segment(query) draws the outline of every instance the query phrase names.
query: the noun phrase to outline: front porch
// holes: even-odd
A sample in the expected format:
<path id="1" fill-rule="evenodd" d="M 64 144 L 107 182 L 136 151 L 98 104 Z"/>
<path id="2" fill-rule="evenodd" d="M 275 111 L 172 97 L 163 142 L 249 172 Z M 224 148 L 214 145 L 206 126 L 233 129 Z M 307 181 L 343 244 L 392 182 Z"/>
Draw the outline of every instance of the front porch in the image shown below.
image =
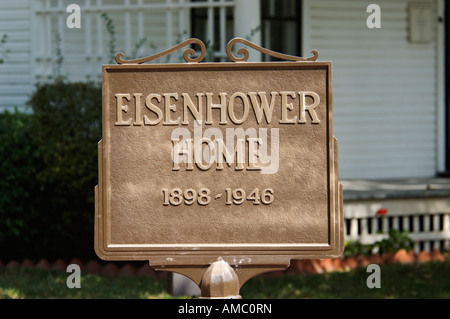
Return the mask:
<path id="1" fill-rule="evenodd" d="M 382 180 L 377 181 L 361 180 L 343 180 L 344 211 L 345 241 L 359 241 L 365 244 L 370 244 L 387 236 L 387 232 L 392 228 L 409 232 L 410 237 L 414 243 L 414 251 L 450 250 L 450 178 L 412 178 L 410 179 Z M 379 214 L 385 212 L 385 215 Z"/>

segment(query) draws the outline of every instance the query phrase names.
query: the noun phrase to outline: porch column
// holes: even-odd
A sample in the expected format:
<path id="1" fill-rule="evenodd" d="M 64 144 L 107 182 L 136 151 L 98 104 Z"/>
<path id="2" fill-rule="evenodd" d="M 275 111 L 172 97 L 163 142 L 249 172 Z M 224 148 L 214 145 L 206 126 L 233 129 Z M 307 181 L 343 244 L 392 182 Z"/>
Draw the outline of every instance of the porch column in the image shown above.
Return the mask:
<path id="1" fill-rule="evenodd" d="M 235 0 L 234 15 L 234 36 L 244 38 L 258 45 L 261 45 L 261 17 L 260 0 Z M 261 61 L 261 53 L 258 52 L 250 48 L 246 48 L 249 50 L 250 56 L 247 62 L 256 62 Z M 236 49 L 240 46 L 236 45 Z M 254 30 L 259 29 L 256 31 Z"/>

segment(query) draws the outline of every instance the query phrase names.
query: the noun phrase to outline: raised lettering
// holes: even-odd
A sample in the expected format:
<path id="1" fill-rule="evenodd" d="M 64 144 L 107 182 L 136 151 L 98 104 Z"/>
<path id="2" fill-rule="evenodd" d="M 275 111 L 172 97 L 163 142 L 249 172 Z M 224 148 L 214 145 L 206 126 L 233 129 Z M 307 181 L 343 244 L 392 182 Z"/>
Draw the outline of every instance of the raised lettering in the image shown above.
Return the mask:
<path id="1" fill-rule="evenodd" d="M 147 125 L 157 125 L 162 119 L 163 115 L 161 109 L 152 103 L 152 99 L 156 99 L 159 102 L 161 102 L 161 95 L 157 94 L 149 94 L 146 98 L 146 107 L 155 114 L 156 114 L 156 118 L 155 120 L 151 120 L 147 115 L 144 115 L 144 124 Z"/>
<path id="2" fill-rule="evenodd" d="M 281 96 L 281 119 L 278 123 L 285 124 L 295 124 L 296 122 L 297 117 L 295 115 L 293 119 L 288 119 L 288 109 L 290 112 L 293 108 L 293 103 L 288 103 L 288 96 L 290 96 L 293 98 L 297 97 L 295 92 L 280 92 Z"/>
<path id="3" fill-rule="evenodd" d="M 249 111 L 249 102 L 247 97 L 244 93 L 240 92 L 235 92 L 230 98 L 229 104 L 228 107 L 228 113 L 230 118 L 233 123 L 238 124 L 242 124 L 247 118 Z M 242 100 L 243 104 L 242 103 L 243 109 L 243 114 L 241 118 L 237 119 L 234 108 L 235 104 L 235 99 L 238 97 Z"/>
<path id="4" fill-rule="evenodd" d="M 128 111 L 128 105 L 123 105 L 123 101 L 124 97 L 129 102 L 131 98 L 129 93 L 117 93 L 119 94 L 115 94 L 116 100 L 116 120 L 115 125 L 124 126 L 131 125 L 132 119 L 132 118 L 127 119 L 129 120 L 124 120 L 123 117 L 123 113 L 127 113 Z"/>
<path id="5" fill-rule="evenodd" d="M 261 107 L 258 101 L 257 96 L 255 92 L 249 92 L 248 94 L 250 97 L 257 122 L 259 125 L 262 121 L 262 116 L 264 115 L 268 124 L 270 124 L 274 108 L 276 96 L 279 94 L 276 92 L 271 92 L 271 96 L 270 107 L 267 100 L 266 92 L 259 92 L 258 94 L 260 98 L 261 102 Z"/>
<path id="6" fill-rule="evenodd" d="M 172 120 L 170 116 L 171 112 L 175 112 L 176 110 L 176 106 L 175 104 L 171 104 L 171 98 L 175 99 L 173 100 L 178 100 L 178 94 L 176 93 L 164 93 L 163 95 L 165 100 L 164 109 L 164 118 L 163 125 L 178 125 L 181 120 L 179 116 L 176 120 Z"/>
<path id="7" fill-rule="evenodd" d="M 209 125 L 216 123 L 226 125 L 229 119 L 231 123 L 238 125 L 244 124 L 249 117 L 252 110 L 257 124 L 271 124 L 275 109 L 279 112 L 278 124 L 304 124 L 308 123 L 315 124 L 320 124 L 317 108 L 320 104 L 320 97 L 316 92 L 308 91 L 282 91 L 280 92 L 270 92 L 270 98 L 267 92 L 235 92 L 228 97 L 227 93 L 196 93 L 194 97 L 186 93 L 150 93 L 145 98 L 145 109 L 142 104 L 143 93 L 115 93 L 116 103 L 116 118 L 115 125 L 122 126 L 140 126 L 144 125 L 153 126 L 159 124 L 174 126 L 179 125 L 189 125 L 192 120 Z M 126 102 L 130 102 L 133 98 L 134 107 L 129 106 Z M 219 103 L 214 103 L 217 99 Z"/>
<path id="8" fill-rule="evenodd" d="M 142 126 L 141 109 L 141 99 L 142 93 L 136 93 L 132 96 L 134 96 L 135 102 L 135 120 L 134 125 L 140 126 L 141 124 Z"/>
<path id="9" fill-rule="evenodd" d="M 193 116 L 196 121 L 202 121 L 202 109 L 203 111 L 202 101 L 203 93 L 198 93 L 196 94 L 197 98 L 197 109 L 195 106 L 192 100 L 189 95 L 190 94 L 184 93 L 182 93 L 183 101 L 183 120 L 181 124 L 186 125 L 190 124 L 189 123 L 187 115 L 189 109 L 190 112 Z"/>
<path id="10" fill-rule="evenodd" d="M 220 103 L 218 104 L 214 104 L 212 103 L 213 93 L 206 93 L 207 109 L 206 117 L 206 121 L 205 124 L 213 124 L 212 117 L 212 110 L 213 108 L 218 109 L 220 109 L 220 119 L 219 124 L 227 124 L 226 117 L 227 108 L 226 101 L 226 93 L 220 93 L 219 95 L 220 99 Z"/>
<path id="11" fill-rule="evenodd" d="M 320 121 L 315 110 L 315 108 L 319 105 L 320 101 L 320 98 L 318 94 L 314 92 L 299 92 L 300 103 L 300 116 L 299 123 L 303 124 L 306 123 L 306 112 L 308 112 L 312 120 L 311 122 L 312 124 L 316 124 L 320 123 Z M 306 97 L 309 96 L 313 99 L 313 103 L 309 105 L 306 105 Z"/>

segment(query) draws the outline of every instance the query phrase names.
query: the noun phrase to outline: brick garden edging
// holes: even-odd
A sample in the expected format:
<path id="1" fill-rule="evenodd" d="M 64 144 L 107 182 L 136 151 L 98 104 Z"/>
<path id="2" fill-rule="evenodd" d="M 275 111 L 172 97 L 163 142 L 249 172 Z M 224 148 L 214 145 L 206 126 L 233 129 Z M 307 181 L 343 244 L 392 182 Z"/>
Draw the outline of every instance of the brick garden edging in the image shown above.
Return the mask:
<path id="1" fill-rule="evenodd" d="M 387 254 L 381 255 L 377 254 L 373 254 L 368 257 L 363 255 L 354 257 L 344 257 L 332 259 L 325 259 L 299 260 L 292 261 L 290 266 L 285 272 L 297 274 L 306 273 L 314 274 L 337 271 L 347 271 L 360 266 L 362 267 L 366 267 L 370 264 L 399 263 L 425 262 L 433 260 L 444 261 L 450 258 L 450 251 L 443 254 L 439 251 L 435 250 L 430 253 L 426 251 L 422 251 L 419 253 L 415 253 L 412 251 L 407 252 L 405 249 L 400 249 L 394 254 Z"/>
<path id="2" fill-rule="evenodd" d="M 430 253 L 423 251 L 416 253 L 412 251 L 408 252 L 404 249 L 401 249 L 394 254 L 386 254 L 384 255 L 374 254 L 368 257 L 363 256 L 327 259 L 295 260 L 291 261 L 291 265 L 284 271 L 280 271 L 269 273 L 272 276 L 277 276 L 284 273 L 297 274 L 317 274 L 336 271 L 347 271 L 359 266 L 366 267 L 370 264 L 397 263 L 428 262 L 432 260 L 443 261 L 450 258 L 450 251 L 443 254 L 439 251 L 435 250 Z M 34 264 L 28 259 L 24 259 L 21 263 L 13 259 L 4 265 L 0 259 L 0 268 L 19 267 L 37 268 L 61 270 L 65 272 L 69 264 L 75 264 L 79 265 L 82 272 L 93 274 L 116 276 L 144 276 L 158 278 L 168 278 L 169 272 L 162 271 L 155 271 L 147 264 L 140 266 L 133 265 L 133 262 L 125 263 L 121 265 L 114 262 L 100 262 L 96 260 L 90 260 L 84 263 L 79 259 L 74 258 L 68 262 L 59 259 L 51 263 L 44 257 Z"/>

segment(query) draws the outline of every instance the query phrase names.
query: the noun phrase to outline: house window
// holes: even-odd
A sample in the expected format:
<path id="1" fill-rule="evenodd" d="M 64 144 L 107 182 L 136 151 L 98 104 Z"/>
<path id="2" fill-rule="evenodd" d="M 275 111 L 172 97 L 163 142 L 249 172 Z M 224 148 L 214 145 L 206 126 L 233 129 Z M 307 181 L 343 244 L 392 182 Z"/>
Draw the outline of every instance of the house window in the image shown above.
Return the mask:
<path id="1" fill-rule="evenodd" d="M 280 6 L 280 1 L 272 0 L 261 0 L 261 17 L 262 45 L 266 48 L 278 52 L 291 55 L 300 56 L 301 54 L 301 41 L 300 36 L 301 32 L 301 16 L 300 12 L 301 8 L 301 1 L 295 0 L 283 0 Z M 264 56 L 264 61 L 276 60 L 278 59 L 268 56 Z"/>
<path id="2" fill-rule="evenodd" d="M 192 0 L 192 4 L 203 3 L 203 6 L 194 6 L 191 10 L 191 37 L 197 38 L 203 41 L 207 49 L 207 55 L 204 62 L 215 62 L 226 61 L 226 44 L 233 36 L 233 20 L 234 4 L 232 1 L 222 0 L 212 2 L 212 1 L 205 2 L 204 0 Z"/>

